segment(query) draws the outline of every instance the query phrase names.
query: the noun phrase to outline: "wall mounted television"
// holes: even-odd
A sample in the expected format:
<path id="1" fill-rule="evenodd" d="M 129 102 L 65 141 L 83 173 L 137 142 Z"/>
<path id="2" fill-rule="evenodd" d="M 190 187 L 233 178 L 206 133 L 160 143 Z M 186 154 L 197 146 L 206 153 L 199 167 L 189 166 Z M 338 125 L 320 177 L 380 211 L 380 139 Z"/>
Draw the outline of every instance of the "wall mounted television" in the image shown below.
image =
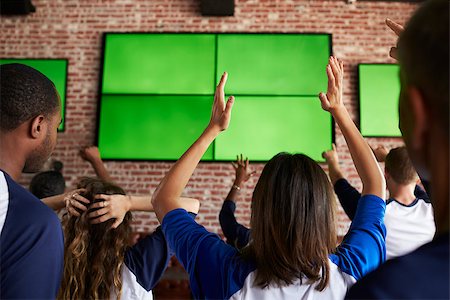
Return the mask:
<path id="1" fill-rule="evenodd" d="M 401 135 L 398 125 L 398 107 L 400 91 L 399 66 L 395 64 L 358 64 L 359 90 L 360 120 L 360 129 L 363 136 L 370 137 L 400 137 Z"/>
<path id="2" fill-rule="evenodd" d="M 8 58 L 0 58 L 0 64 L 15 63 L 19 63 L 27 65 L 39 71 L 48 77 L 54 84 L 60 96 L 62 109 L 62 121 L 59 127 L 58 126 L 58 131 L 65 131 L 65 117 L 66 95 L 67 79 L 68 59 L 31 59 L 26 58 L 22 59 Z"/>
<path id="3" fill-rule="evenodd" d="M 266 161 L 279 152 L 283 151 L 305 153 L 318 161 L 322 161 L 321 152 L 330 148 L 333 140 L 333 122 L 329 114 L 321 110 L 317 94 L 321 91 L 326 91 L 327 81 L 325 70 L 331 51 L 331 36 L 327 34 L 318 34 L 180 33 L 105 33 L 103 39 L 103 52 L 99 102 L 97 142 L 103 158 L 109 160 L 177 160 L 201 133 L 209 121 L 212 101 L 217 82 L 224 71 L 230 73 L 225 93 L 236 97 L 230 128 L 219 136 L 203 157 L 203 161 L 233 161 L 238 153 L 243 153 L 253 161 Z"/>

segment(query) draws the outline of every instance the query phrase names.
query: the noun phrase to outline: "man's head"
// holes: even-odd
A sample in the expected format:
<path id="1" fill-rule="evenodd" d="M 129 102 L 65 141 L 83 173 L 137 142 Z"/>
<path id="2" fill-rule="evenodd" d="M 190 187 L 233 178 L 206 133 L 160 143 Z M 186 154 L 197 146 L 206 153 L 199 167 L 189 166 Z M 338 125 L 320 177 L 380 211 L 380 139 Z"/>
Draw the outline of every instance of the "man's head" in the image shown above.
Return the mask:
<path id="1" fill-rule="evenodd" d="M 432 0 L 424 3 L 413 16 L 400 36 L 398 44 L 398 57 L 400 65 L 401 91 L 399 108 L 400 118 L 399 126 L 412 159 L 419 173 L 425 178 L 429 176 L 427 158 L 433 146 L 435 148 L 449 143 L 449 0 Z M 431 137 L 435 137 L 433 141 L 430 141 Z M 441 136 L 436 139 L 436 135 Z"/>
<path id="2" fill-rule="evenodd" d="M 385 169 L 388 188 L 393 184 L 401 185 L 405 185 L 416 184 L 418 176 L 414 167 L 410 159 L 406 147 L 399 147 L 391 150 L 386 157 L 385 162 Z"/>
<path id="3" fill-rule="evenodd" d="M 5 64 L 0 66 L 0 131 L 2 134 L 2 138 L 12 138 L 17 139 L 15 143 L 27 148 L 24 152 L 24 163 L 23 172 L 35 172 L 39 170 L 48 158 L 54 148 L 56 143 L 57 129 L 61 120 L 60 103 L 59 96 L 53 83 L 44 75 L 38 71 L 25 65 L 19 64 Z"/>

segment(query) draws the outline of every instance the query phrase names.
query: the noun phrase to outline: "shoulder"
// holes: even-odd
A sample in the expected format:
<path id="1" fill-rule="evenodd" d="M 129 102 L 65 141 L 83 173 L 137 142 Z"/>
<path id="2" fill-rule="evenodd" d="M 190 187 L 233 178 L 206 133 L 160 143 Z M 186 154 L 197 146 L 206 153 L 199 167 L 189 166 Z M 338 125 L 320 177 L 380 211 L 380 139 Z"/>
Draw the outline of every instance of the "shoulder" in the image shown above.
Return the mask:
<path id="1" fill-rule="evenodd" d="M 449 298 L 448 281 L 449 283 L 449 242 L 448 235 L 437 239 L 419 248 L 415 251 L 407 255 L 388 261 L 378 269 L 369 274 L 352 287 L 347 297 L 349 299 L 358 299 L 362 298 L 375 299 L 398 298 Z"/>
<path id="2" fill-rule="evenodd" d="M 61 232 L 61 225 L 59 219 L 52 209 L 51 209 L 40 200 L 24 188 L 11 179 L 8 175 L 2 173 L 0 176 L 0 181 L 3 174 L 4 182 L 8 190 L 2 192 L 3 197 L 7 197 L 8 204 L 5 222 L 5 228 L 10 224 L 16 228 L 25 228 L 32 226 L 36 230 L 45 228 L 51 231 L 56 230 Z M 7 196 L 3 196 L 5 192 L 7 193 Z"/>

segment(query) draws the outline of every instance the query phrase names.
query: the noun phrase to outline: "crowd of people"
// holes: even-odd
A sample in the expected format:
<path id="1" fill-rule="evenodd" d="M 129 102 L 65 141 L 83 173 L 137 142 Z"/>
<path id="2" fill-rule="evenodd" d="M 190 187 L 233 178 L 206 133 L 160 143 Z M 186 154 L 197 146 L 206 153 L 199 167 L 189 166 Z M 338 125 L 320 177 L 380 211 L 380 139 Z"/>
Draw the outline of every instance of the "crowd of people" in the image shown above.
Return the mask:
<path id="1" fill-rule="evenodd" d="M 253 175 L 248 159 L 240 155 L 234 165 L 236 177 L 218 216 L 226 242 L 195 221 L 201 202 L 181 196 L 198 163 L 214 139 L 232 124 L 233 96 L 226 98 L 224 91 L 228 76 L 226 72 L 222 75 L 215 92 L 210 121 L 201 135 L 170 169 L 155 190 L 147 196 L 128 195 L 110 176 L 96 147 L 81 149 L 80 156 L 92 165 L 98 178 L 81 178 L 76 188 L 66 192 L 61 162 L 53 162 L 52 170 L 36 174 L 28 191 L 17 182 L 23 172 L 38 172 L 51 154 L 56 144 L 57 129 L 61 121 L 60 99 L 53 83 L 36 69 L 20 64 L 0 65 L 0 152 L 0 299 L 153 299 L 152 291 L 174 254 L 189 274 L 190 287 L 194 298 L 227 299 L 449 299 L 449 214 L 449 0 L 428 0 L 420 6 L 404 28 L 389 19 L 386 24 L 399 36 L 398 44 L 389 53 L 400 64 L 399 126 L 406 146 L 388 150 L 382 146 L 372 149 L 357 129 L 343 101 L 344 63 L 331 55 L 326 68 L 328 82 L 327 91 L 319 93 L 317 105 L 332 116 L 344 137 L 362 185 L 362 192 L 355 189 L 346 178 L 341 168 L 336 147 L 323 150 L 329 174 L 314 160 L 303 154 L 278 153 L 265 164 L 252 194 L 250 229 L 238 223 L 234 215 L 239 194 L 246 181 Z M 154 231 L 133 244 L 128 241 L 131 231 L 131 211 L 154 211 L 161 225 Z M 339 243 L 336 231 L 336 208 L 338 200 L 351 221 L 350 229 Z M 66 212 L 61 219 L 53 212 L 64 208 Z M 384 173 L 377 162 L 385 162 Z"/>

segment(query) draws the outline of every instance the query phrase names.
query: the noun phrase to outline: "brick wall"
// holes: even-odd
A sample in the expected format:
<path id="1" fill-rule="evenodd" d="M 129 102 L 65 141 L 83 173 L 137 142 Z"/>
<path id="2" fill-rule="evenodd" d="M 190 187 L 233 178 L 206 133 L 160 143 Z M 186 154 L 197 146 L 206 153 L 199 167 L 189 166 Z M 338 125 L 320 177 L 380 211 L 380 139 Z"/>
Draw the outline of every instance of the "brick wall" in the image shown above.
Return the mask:
<path id="1" fill-rule="evenodd" d="M 201 17 L 197 0 L 33 0 L 38 12 L 26 17 L 1 17 L 0 57 L 29 58 L 68 58 L 69 62 L 67 90 L 66 131 L 58 135 L 59 140 L 53 157 L 64 162 L 64 174 L 70 187 L 82 176 L 95 174 L 78 156 L 79 147 L 94 143 L 102 32 L 109 31 L 123 32 L 128 31 L 157 32 L 171 31 L 196 32 L 323 32 L 333 34 L 333 54 L 346 61 L 345 102 L 357 122 L 356 68 L 358 63 L 393 63 L 388 56 L 389 47 L 397 41 L 394 34 L 387 29 L 383 22 L 386 17 L 402 22 L 408 19 L 416 5 L 389 1 L 357 2 L 350 4 L 343 0 L 324 1 L 318 0 L 236 0 L 235 17 Z M 223 200 L 232 184 L 234 173 L 230 163 L 206 163 L 199 165 L 186 190 L 186 195 L 200 199 L 203 204 L 198 219 L 210 230 L 220 232 L 217 216 Z M 130 193 L 144 194 L 152 192 L 171 164 L 160 162 L 107 162 L 106 166 L 116 181 Z M 341 133 L 336 130 L 336 141 L 344 170 L 352 183 L 361 186 Z M 237 212 L 238 220 L 247 225 L 249 221 L 251 193 L 258 177 L 254 177 L 241 192 Z M 135 213 L 135 231 L 151 231 L 157 223 L 154 213 Z M 382 143 L 392 146 L 401 145 L 401 139 L 369 139 L 372 144 Z M 340 211 L 339 224 L 342 234 L 348 225 L 345 215 Z M 25 174 L 21 183 L 27 186 L 31 177 Z M 251 166 L 260 172 L 263 165 L 257 164 Z"/>

